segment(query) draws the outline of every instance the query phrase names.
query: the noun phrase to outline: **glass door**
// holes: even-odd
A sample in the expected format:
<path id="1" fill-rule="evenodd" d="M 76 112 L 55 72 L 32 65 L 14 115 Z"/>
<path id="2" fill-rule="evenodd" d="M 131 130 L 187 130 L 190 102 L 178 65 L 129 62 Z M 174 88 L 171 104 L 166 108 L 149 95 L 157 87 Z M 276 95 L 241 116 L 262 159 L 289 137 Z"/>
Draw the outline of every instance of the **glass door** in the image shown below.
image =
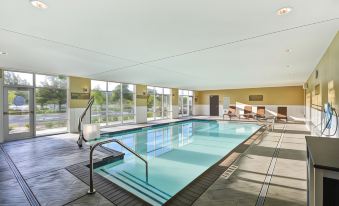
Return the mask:
<path id="1" fill-rule="evenodd" d="M 193 116 L 193 97 L 191 96 L 187 97 L 189 98 L 189 104 L 188 102 L 189 106 L 188 104 L 189 108 L 189 116 Z"/>
<path id="2" fill-rule="evenodd" d="M 183 116 L 189 116 L 189 103 L 188 98 L 189 100 L 188 96 L 182 96 L 182 112 Z"/>
<path id="3" fill-rule="evenodd" d="M 12 140 L 19 139 L 27 137 L 28 138 L 34 136 L 34 121 L 33 92 L 33 88 L 19 87 L 4 87 L 4 120 L 5 140 Z"/>

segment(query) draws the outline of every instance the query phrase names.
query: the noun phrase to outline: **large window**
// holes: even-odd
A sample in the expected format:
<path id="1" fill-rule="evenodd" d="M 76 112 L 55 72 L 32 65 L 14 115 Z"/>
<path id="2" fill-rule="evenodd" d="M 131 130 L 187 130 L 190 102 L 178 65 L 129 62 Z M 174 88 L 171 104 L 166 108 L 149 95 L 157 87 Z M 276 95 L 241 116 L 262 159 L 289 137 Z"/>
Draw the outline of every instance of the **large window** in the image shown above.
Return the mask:
<path id="1" fill-rule="evenodd" d="M 3 95 L 6 95 L 8 105 L 6 109 L 8 114 L 6 122 L 8 118 L 8 128 L 9 134 L 28 132 L 29 129 L 32 133 L 29 136 L 37 135 L 41 135 L 65 132 L 67 131 L 67 78 L 64 76 L 55 76 L 20 72 L 8 71 L 4 71 L 4 85 L 7 92 Z"/>
<path id="2" fill-rule="evenodd" d="M 121 111 L 121 84 L 119 83 L 108 82 L 108 90 L 107 95 L 108 103 L 107 110 L 108 108 L 107 117 L 107 121 L 108 125 L 120 124 L 122 122 Z"/>
<path id="3" fill-rule="evenodd" d="M 98 123 L 102 126 L 112 125 L 133 122 L 135 122 L 135 86 L 131 84 L 127 84 L 111 82 L 91 80 L 91 92 L 95 99 L 91 112 L 92 123 Z"/>
<path id="4" fill-rule="evenodd" d="M 187 90 L 179 90 L 179 116 L 192 116 L 193 114 L 193 91 Z"/>
<path id="5" fill-rule="evenodd" d="M 147 89 L 147 119 L 150 120 L 160 119 L 169 118 L 170 116 L 170 89 L 166 88 L 154 87 L 148 86 Z"/>
<path id="6" fill-rule="evenodd" d="M 36 135 L 60 132 L 67 132 L 67 80 L 65 76 L 54 76 L 40 75 L 36 74 L 35 77 L 35 98 L 36 106 L 35 104 L 36 112 L 36 125 L 35 123 L 36 131 Z"/>
<path id="7" fill-rule="evenodd" d="M 122 108 L 123 122 L 134 122 L 135 120 L 135 105 L 134 96 L 135 86 L 131 84 L 122 84 Z"/>
<path id="8" fill-rule="evenodd" d="M 8 71 L 4 71 L 4 84 L 8 86 L 28 86 L 32 87 L 33 85 L 33 74 L 31 73 L 27 73 Z"/>

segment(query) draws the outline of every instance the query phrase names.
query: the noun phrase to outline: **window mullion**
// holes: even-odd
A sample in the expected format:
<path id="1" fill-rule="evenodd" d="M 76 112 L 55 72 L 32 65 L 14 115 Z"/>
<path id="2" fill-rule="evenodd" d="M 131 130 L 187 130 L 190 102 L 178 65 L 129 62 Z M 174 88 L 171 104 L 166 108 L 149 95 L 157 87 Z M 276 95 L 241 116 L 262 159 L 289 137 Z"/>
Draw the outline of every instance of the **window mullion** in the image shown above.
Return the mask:
<path id="1" fill-rule="evenodd" d="M 120 110 L 121 124 L 123 124 L 123 96 L 122 91 L 123 93 L 122 88 L 122 83 L 120 83 Z"/>

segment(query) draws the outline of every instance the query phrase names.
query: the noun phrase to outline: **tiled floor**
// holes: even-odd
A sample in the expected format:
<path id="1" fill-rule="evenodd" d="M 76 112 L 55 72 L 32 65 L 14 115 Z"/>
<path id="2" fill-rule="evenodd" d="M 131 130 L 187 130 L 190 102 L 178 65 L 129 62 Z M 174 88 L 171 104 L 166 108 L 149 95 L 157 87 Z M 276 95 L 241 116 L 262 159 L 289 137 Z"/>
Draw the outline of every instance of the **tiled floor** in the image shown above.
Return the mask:
<path id="1" fill-rule="evenodd" d="M 234 164 L 239 167 L 228 180 L 221 176 L 195 203 L 195 206 L 232 205 L 256 205 L 257 200 L 261 190 L 269 167 L 272 160 L 272 157 L 281 137 L 281 146 L 278 150 L 278 156 L 272 177 L 268 189 L 264 205 L 267 206 L 306 205 L 306 150 L 305 135 L 309 133 L 304 125 L 296 124 L 287 124 L 284 130 L 284 124 L 277 124 L 275 127 L 277 131 L 271 132 L 253 145 L 248 149 L 241 159 Z"/>
<path id="2" fill-rule="evenodd" d="M 282 138 L 282 144 L 279 150 L 277 162 L 274 169 L 274 173 L 268 189 L 265 205 L 306 205 L 306 165 L 305 142 L 304 138 L 306 130 L 305 126 L 298 124 L 287 124 L 284 131 L 284 124 L 276 124 L 276 132 L 271 132 L 248 149 L 245 154 L 236 163 L 239 167 L 229 179 L 221 177 L 196 201 L 195 205 L 255 205 L 274 152 L 280 138 Z M 42 205 L 114 205 L 98 193 L 92 196 L 87 195 L 88 186 L 70 173 L 65 168 L 71 165 L 88 160 L 89 151 L 87 147 L 79 149 L 76 144 L 77 134 L 63 134 L 58 135 L 6 143 L 2 146 L 16 166 L 38 201 Z M 26 197 L 5 159 L 2 151 L 0 149 L 0 205 L 30 205 Z M 137 127 L 143 127 L 151 124 L 131 125 L 104 129 L 102 130 L 106 132 Z M 108 155 L 97 150 L 95 157 L 100 158 Z M 152 124 L 163 123 L 167 121 L 156 121 Z"/>

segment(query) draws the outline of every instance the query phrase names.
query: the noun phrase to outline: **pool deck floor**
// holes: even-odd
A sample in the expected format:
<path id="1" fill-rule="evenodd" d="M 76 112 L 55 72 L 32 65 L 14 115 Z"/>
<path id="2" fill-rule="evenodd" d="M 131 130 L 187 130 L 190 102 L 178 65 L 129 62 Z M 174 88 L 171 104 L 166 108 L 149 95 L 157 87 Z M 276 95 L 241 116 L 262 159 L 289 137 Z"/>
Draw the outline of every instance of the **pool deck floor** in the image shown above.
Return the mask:
<path id="1" fill-rule="evenodd" d="M 305 135 L 309 134 L 305 125 L 298 123 L 279 123 L 275 125 L 275 130 L 271 131 L 255 141 L 241 156 L 234 164 L 238 167 L 231 176 L 222 175 L 195 201 L 194 206 L 235 205 L 256 205 L 259 197 L 264 205 L 272 205 L 276 206 L 283 205 L 306 205 L 306 150 Z M 0 205 L 16 206 L 33 204 L 35 200 L 38 205 L 115 205 L 97 192 L 95 195 L 87 195 L 88 185 L 70 173 L 66 168 L 89 159 L 89 148 L 85 146 L 82 150 L 76 144 L 77 134 L 61 134 L 17 141 L 1 144 L 0 155 Z M 149 124 L 127 125 L 103 129 L 104 132 L 116 131 L 163 123 L 177 120 L 160 120 Z M 102 158 L 109 155 L 103 151 L 97 151 L 94 158 Z M 273 174 L 267 176 L 268 169 L 273 166 Z M 267 177 L 272 177 L 267 184 Z"/>

